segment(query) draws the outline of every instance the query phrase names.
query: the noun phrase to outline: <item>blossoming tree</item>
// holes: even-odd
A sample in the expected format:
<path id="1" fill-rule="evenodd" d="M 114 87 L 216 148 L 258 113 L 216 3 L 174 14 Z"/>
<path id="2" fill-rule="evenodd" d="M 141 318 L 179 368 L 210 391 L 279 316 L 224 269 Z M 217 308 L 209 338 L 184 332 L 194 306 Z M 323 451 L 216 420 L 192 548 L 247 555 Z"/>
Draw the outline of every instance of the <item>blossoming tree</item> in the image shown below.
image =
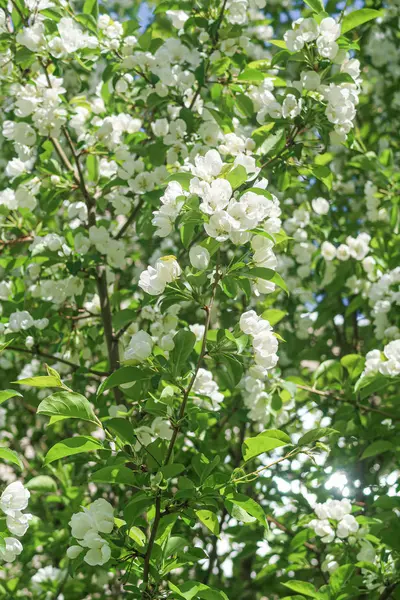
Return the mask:
<path id="1" fill-rule="evenodd" d="M 399 104 L 398 4 L 323 1 L 205 0 L 155 3 L 90 0 L 0 0 L 0 88 L 2 93 L 0 203 L 0 482 L 0 597 L 45 600 L 117 599 L 292 600 L 379 600 L 400 599 L 398 457 L 400 355 L 399 302 L 399 136 L 394 123 Z"/>

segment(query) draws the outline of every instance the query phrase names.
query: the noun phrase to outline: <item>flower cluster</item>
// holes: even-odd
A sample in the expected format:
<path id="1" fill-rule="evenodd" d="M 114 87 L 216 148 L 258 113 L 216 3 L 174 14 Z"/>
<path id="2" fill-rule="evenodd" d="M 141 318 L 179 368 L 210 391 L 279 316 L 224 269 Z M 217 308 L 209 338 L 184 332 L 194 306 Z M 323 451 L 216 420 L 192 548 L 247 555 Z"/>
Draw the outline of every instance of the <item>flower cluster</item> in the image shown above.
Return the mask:
<path id="1" fill-rule="evenodd" d="M 181 274 L 181 269 L 174 255 L 169 256 L 164 256 L 156 261 L 155 267 L 149 266 L 146 270 L 141 273 L 139 280 L 139 286 L 147 293 L 151 295 L 161 295 L 164 291 L 167 285 L 178 279 Z"/>
<path id="2" fill-rule="evenodd" d="M 212 373 L 204 368 L 200 368 L 197 373 L 192 389 L 193 392 L 198 395 L 207 397 L 209 401 L 199 402 L 203 407 L 210 408 L 210 401 L 212 410 L 218 410 L 220 403 L 224 400 L 224 395 L 219 390 L 218 384 L 214 381 Z"/>
<path id="3" fill-rule="evenodd" d="M 335 540 L 335 538 L 345 539 L 355 535 L 359 530 L 359 525 L 354 516 L 350 514 L 352 510 L 351 502 L 345 498 L 341 500 L 329 500 L 321 504 L 316 504 L 314 508 L 317 518 L 310 521 L 309 527 L 314 529 L 316 535 L 320 537 L 324 543 L 329 543 Z"/>
<path id="4" fill-rule="evenodd" d="M 200 198 L 199 210 L 205 215 L 204 229 L 209 236 L 220 242 L 230 239 L 234 244 L 241 244 L 250 240 L 251 235 L 250 231 L 260 225 L 269 233 L 277 233 L 281 227 L 279 217 L 281 213 L 277 198 L 264 190 L 269 182 L 263 178 L 250 189 L 237 198 L 229 181 L 229 172 L 226 178 L 222 176 L 228 166 L 223 163 L 221 156 L 217 150 L 210 150 L 204 155 L 195 155 L 194 164 L 189 164 L 193 176 L 190 182 L 189 190 L 191 194 Z M 188 193 L 183 190 L 181 184 L 175 181 L 169 183 L 164 194 L 161 198 L 162 205 L 159 210 L 153 212 L 153 225 L 157 227 L 157 236 L 166 237 L 171 233 L 173 226 L 185 203 Z M 253 178 L 258 172 L 254 158 L 246 154 L 239 152 L 236 156 L 232 166 L 233 170 L 239 166 L 243 167 L 247 175 Z M 226 141 L 232 145 L 233 141 L 226 136 Z M 225 144 L 224 150 L 231 151 Z"/>
<path id="5" fill-rule="evenodd" d="M 278 341 L 273 333 L 272 328 L 268 321 L 257 315 L 253 309 L 242 314 L 240 318 L 240 327 L 243 332 L 251 336 L 254 353 L 254 359 L 257 365 L 265 369 L 271 369 L 277 365 L 278 357 L 276 353 L 278 349 Z"/>
<path id="6" fill-rule="evenodd" d="M 0 323 L 0 332 L 4 331 L 4 333 L 13 332 L 25 331 L 33 327 L 41 330 L 45 329 L 48 325 L 49 321 L 46 317 L 39 319 L 34 319 L 27 310 L 22 311 L 17 311 L 11 314 L 9 318 L 8 324 Z"/>
<path id="7" fill-rule="evenodd" d="M 337 41 L 340 36 L 341 30 L 340 24 L 331 17 L 324 18 L 319 24 L 313 17 L 296 20 L 292 25 L 292 30 L 288 30 L 283 37 L 290 52 L 298 52 L 306 46 L 310 50 L 315 48 L 316 58 L 322 61 L 328 60 L 340 66 L 340 71 L 344 76 L 348 75 L 350 80 L 338 84 L 331 82 L 327 85 L 322 82 L 320 74 L 316 71 L 302 71 L 300 81 L 292 83 L 300 91 L 305 90 L 318 93 L 327 103 L 325 113 L 328 121 L 334 125 L 335 133 L 332 141 L 344 141 L 352 128 L 358 102 L 360 66 L 358 60 L 351 58 L 347 52 L 340 49 Z M 302 106 L 302 99 L 297 100 L 293 94 L 288 94 L 281 106 L 271 94 L 265 111 L 273 118 L 288 117 L 294 118 L 300 113 Z M 311 43 L 316 43 L 313 47 Z"/>
<path id="8" fill-rule="evenodd" d="M 369 252 L 369 243 L 371 239 L 370 235 L 366 233 L 361 233 L 355 238 L 349 235 L 346 239 L 346 244 L 341 244 L 336 248 L 330 241 L 324 241 L 321 246 L 321 254 L 326 261 L 331 261 L 335 258 L 341 261 L 346 261 L 351 258 L 359 261 L 363 261 Z"/>
<path id="9" fill-rule="evenodd" d="M 6 516 L 6 525 L 9 532 L 15 536 L 22 537 L 26 532 L 29 526 L 29 523 L 32 518 L 31 513 L 22 513 L 27 507 L 30 493 L 23 485 L 20 481 L 16 481 L 9 484 L 3 492 L 0 498 L 0 508 Z M 21 542 L 17 539 L 13 537 L 4 537 L 5 548 L 0 548 L 0 557 L 6 562 L 13 562 L 18 555 L 22 552 L 23 548 Z"/>
<path id="10" fill-rule="evenodd" d="M 111 556 L 111 550 L 107 541 L 102 538 L 100 534 L 107 534 L 111 533 L 114 527 L 114 510 L 110 503 L 101 498 L 95 501 L 88 506 L 83 508 L 83 512 L 73 514 L 69 524 L 71 528 L 71 534 L 77 540 L 79 545 L 73 545 L 68 548 L 67 555 L 71 560 L 77 558 L 84 548 L 88 548 L 83 560 L 91 566 L 102 565 L 107 563 Z"/>
<path id="11" fill-rule="evenodd" d="M 367 353 L 366 358 L 365 368 L 362 376 L 378 373 L 389 376 L 396 376 L 400 375 L 400 339 L 398 339 L 390 342 L 384 347 L 383 354 L 377 349 L 371 351 Z"/>

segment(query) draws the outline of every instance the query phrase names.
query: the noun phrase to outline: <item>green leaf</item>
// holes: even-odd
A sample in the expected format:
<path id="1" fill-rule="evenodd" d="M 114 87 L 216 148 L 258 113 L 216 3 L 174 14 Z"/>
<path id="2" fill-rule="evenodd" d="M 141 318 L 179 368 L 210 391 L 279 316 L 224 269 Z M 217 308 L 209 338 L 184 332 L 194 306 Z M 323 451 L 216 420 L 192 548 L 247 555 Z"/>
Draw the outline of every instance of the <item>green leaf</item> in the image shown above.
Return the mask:
<path id="1" fill-rule="evenodd" d="M 86 28 L 90 31 L 96 35 L 97 35 L 97 23 L 93 15 L 89 14 L 77 14 L 74 18 Z"/>
<path id="2" fill-rule="evenodd" d="M 282 320 L 288 313 L 285 311 L 277 309 L 268 309 L 262 313 L 262 318 L 268 320 L 268 321 L 272 327 L 273 326 Z"/>
<path id="3" fill-rule="evenodd" d="M 256 69 L 251 68 L 247 68 L 238 76 L 237 81 L 240 82 L 244 82 L 257 83 L 261 82 L 265 79 L 265 75 L 263 73 Z"/>
<path id="4" fill-rule="evenodd" d="M 279 129 L 273 134 L 268 136 L 262 144 L 261 147 L 261 151 L 264 156 L 270 155 L 272 150 L 275 149 L 277 153 L 280 149 L 280 146 L 285 143 L 285 129 Z"/>
<path id="5" fill-rule="evenodd" d="M 313 166 L 312 171 L 316 178 L 319 179 L 330 191 L 332 188 L 333 178 L 333 174 L 330 168 L 327 166 L 315 165 L 317 166 Z"/>
<path id="6" fill-rule="evenodd" d="M 350 564 L 345 564 L 336 569 L 330 577 L 329 584 L 333 594 L 335 595 L 344 590 L 344 588 L 348 582 L 352 575 L 355 569 L 354 565 Z"/>
<path id="7" fill-rule="evenodd" d="M 54 376 L 39 376 L 37 377 L 27 378 L 12 382 L 13 383 L 21 385 L 25 385 L 33 387 L 43 388 L 50 387 L 58 387 L 62 388 L 63 386 L 61 380 Z"/>
<path id="8" fill-rule="evenodd" d="M 94 438 L 87 436 L 78 436 L 76 437 L 70 438 L 55 444 L 47 453 L 44 460 L 44 464 L 46 465 L 57 460 L 73 455 L 81 453 L 92 452 L 103 448 L 101 442 Z"/>
<path id="9" fill-rule="evenodd" d="M 22 469 L 23 465 L 18 455 L 13 451 L 8 448 L 2 447 L 0 447 L 0 458 L 17 465 Z"/>
<path id="10" fill-rule="evenodd" d="M 129 420 L 124 417 L 119 418 L 117 417 L 108 420 L 104 422 L 104 426 L 115 434 L 120 438 L 122 442 L 129 444 L 136 444 L 136 438 L 133 427 Z"/>
<path id="11" fill-rule="evenodd" d="M 252 267 L 247 273 L 243 272 L 239 272 L 240 275 L 243 275 L 248 276 L 252 278 L 257 278 L 267 280 L 272 280 L 276 272 L 272 269 L 267 268 L 263 267 Z"/>
<path id="12" fill-rule="evenodd" d="M 254 500 L 246 495 L 234 492 L 226 496 L 226 500 L 239 507 L 245 510 L 248 514 L 257 519 L 260 524 L 267 528 L 268 524 L 263 508 Z"/>
<path id="13" fill-rule="evenodd" d="M 294 591 L 304 595 L 308 597 L 316 598 L 317 599 L 321 597 L 315 588 L 311 583 L 305 582 L 298 580 L 283 583 L 284 586 Z"/>
<path id="14" fill-rule="evenodd" d="M 197 510 L 195 512 L 200 521 L 215 535 L 219 536 L 219 523 L 217 515 L 215 513 L 208 510 Z"/>
<path id="15" fill-rule="evenodd" d="M 324 438 L 329 437 L 335 434 L 340 434 L 337 430 L 330 428 L 316 428 L 309 431 L 300 438 L 298 442 L 298 446 L 306 446 L 311 444 L 314 442 Z"/>
<path id="16" fill-rule="evenodd" d="M 170 354 L 170 361 L 176 374 L 180 373 L 183 367 L 187 369 L 188 366 L 187 361 L 196 343 L 196 337 L 193 332 L 182 329 L 174 336 L 173 340 L 175 345 Z"/>
<path id="17" fill-rule="evenodd" d="M 360 378 L 357 382 L 354 388 L 355 392 L 359 394 L 361 400 L 370 396 L 383 389 L 388 386 L 390 382 L 390 378 L 384 376 L 379 373 L 372 373 Z"/>
<path id="18" fill-rule="evenodd" d="M 176 173 L 171 175 L 164 181 L 167 183 L 175 181 L 179 183 L 185 191 L 189 191 L 190 182 L 193 177 L 193 175 L 189 173 Z"/>
<path id="19" fill-rule="evenodd" d="M 169 580 L 168 584 L 171 591 L 178 595 L 179 598 L 184 598 L 184 600 L 192 600 L 196 598 L 199 598 L 203 600 L 229 600 L 224 592 L 217 590 L 197 581 L 188 581 L 178 587 Z"/>
<path id="20" fill-rule="evenodd" d="M 287 46 L 285 41 L 283 40 L 269 40 L 269 43 L 273 44 L 275 46 L 283 49 L 287 49 Z"/>
<path id="21" fill-rule="evenodd" d="M 283 279 L 280 274 L 276 273 L 275 274 L 271 279 L 272 282 L 276 284 L 275 285 L 279 287 L 284 291 L 285 291 L 288 296 L 289 294 L 289 290 L 287 286 L 285 281 Z"/>
<path id="22" fill-rule="evenodd" d="M 238 109 L 240 113 L 246 117 L 251 118 L 254 113 L 254 106 L 252 101 L 249 97 L 244 94 L 238 94 L 235 98 L 235 102 Z"/>
<path id="23" fill-rule="evenodd" d="M 135 474 L 132 470 L 127 467 L 123 465 L 116 465 L 114 466 L 107 466 L 100 469 L 92 473 L 90 477 L 91 481 L 99 483 L 116 484 L 122 484 L 134 486 L 137 484 Z"/>
<path id="24" fill-rule="evenodd" d="M 349 375 L 352 380 L 356 379 L 362 372 L 364 368 L 365 362 L 365 358 L 357 354 L 349 354 L 342 357 L 340 361 L 343 367 L 348 371 Z"/>
<path id="25" fill-rule="evenodd" d="M 379 455 L 380 454 L 391 451 L 393 453 L 396 449 L 393 443 L 387 440 L 380 440 L 374 442 L 367 447 L 364 451 L 361 456 L 361 460 Z"/>
<path id="26" fill-rule="evenodd" d="M 344 16 L 341 25 L 341 33 L 344 34 L 361 25 L 369 21 L 383 16 L 385 12 L 378 10 L 366 8 L 363 8 L 358 10 L 354 11 L 349 14 Z"/>
<path id="27" fill-rule="evenodd" d="M 144 547 L 146 540 L 146 536 L 144 532 L 136 526 L 132 526 L 129 530 L 128 534 L 131 539 L 140 547 Z"/>
<path id="28" fill-rule="evenodd" d="M 86 166 L 88 173 L 88 181 L 95 183 L 98 181 L 99 177 L 99 168 L 98 157 L 95 155 L 89 154 L 87 157 L 86 162 Z"/>
<path id="29" fill-rule="evenodd" d="M 324 7 L 322 1 L 320 0 L 304 0 L 305 4 L 307 4 L 314 12 L 319 13 L 324 11 Z"/>
<path id="30" fill-rule="evenodd" d="M 129 383 L 149 379 L 154 376 L 154 372 L 144 367 L 139 367 L 127 366 L 119 369 L 113 373 L 102 382 L 97 391 L 97 396 L 99 396 L 105 391 L 126 383 Z"/>
<path id="31" fill-rule="evenodd" d="M 246 439 L 242 446 L 242 454 L 245 461 L 247 461 L 265 452 L 268 452 L 276 448 L 285 446 L 292 443 L 288 435 L 281 431 L 272 429 L 273 430 L 268 430 L 261 433 L 255 437 Z"/>
<path id="32" fill-rule="evenodd" d="M 11 339 L 6 342 L 2 343 L 0 343 L 0 354 L 15 340 Z"/>
<path id="33" fill-rule="evenodd" d="M 1 391 L 0 392 L 0 404 L 13 397 L 23 397 L 21 393 L 15 390 L 9 389 Z"/>
<path id="34" fill-rule="evenodd" d="M 65 391 L 56 393 L 44 399 L 38 406 L 37 413 L 52 417 L 61 417 L 65 419 L 72 418 L 87 421 L 97 425 L 101 425 L 94 413 L 91 403 L 83 396 L 74 392 Z"/>
<path id="35" fill-rule="evenodd" d="M 83 7 L 83 13 L 87 14 L 91 14 L 96 20 L 98 17 L 99 12 L 98 9 L 98 4 L 97 0 L 85 0 Z"/>
<path id="36" fill-rule="evenodd" d="M 30 490 L 41 492 L 53 492 L 57 491 L 57 485 L 55 481 L 49 476 L 45 475 L 41 475 L 31 478 L 26 484 L 25 482 L 25 487 Z"/>
<path id="37" fill-rule="evenodd" d="M 228 180 L 231 185 L 233 190 L 237 189 L 239 187 L 246 182 L 247 178 L 247 171 L 242 165 L 238 165 L 226 175 L 226 179 Z"/>

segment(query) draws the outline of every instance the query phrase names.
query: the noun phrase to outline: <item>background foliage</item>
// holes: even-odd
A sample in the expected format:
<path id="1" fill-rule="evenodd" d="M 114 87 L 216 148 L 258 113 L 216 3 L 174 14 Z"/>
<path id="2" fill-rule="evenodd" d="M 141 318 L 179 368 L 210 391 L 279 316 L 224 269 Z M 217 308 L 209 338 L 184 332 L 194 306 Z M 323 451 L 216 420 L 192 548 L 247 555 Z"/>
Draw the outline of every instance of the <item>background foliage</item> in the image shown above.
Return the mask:
<path id="1" fill-rule="evenodd" d="M 399 143 L 399 4 L 394 2 L 268 2 L 257 1 L 133 2 L 1 0 L 0 71 L 3 128 L 0 185 L 0 358 L 1 488 L 17 479 L 30 491 L 29 510 L 33 517 L 15 562 L 2 562 L 0 597 L 9 599 L 158 598 L 339 600 L 400 598 L 398 559 L 400 538 L 398 482 L 399 374 Z M 220 236 L 211 229 L 212 213 L 201 209 L 202 189 L 194 189 L 193 175 L 212 183 L 216 161 L 194 161 L 215 148 L 223 158 L 216 179 L 228 181 L 239 203 L 248 189 L 270 208 L 270 217 L 241 216 L 242 231 Z M 114 530 L 103 535 L 112 557 L 96 567 L 66 553 L 73 544 L 71 517 L 102 497 L 114 507 Z M 320 55 L 315 39 L 294 50 L 285 34 L 299 17 L 321 20 L 332 15 L 340 25 L 341 62 Z M 349 499 L 358 531 L 325 542 L 312 523 L 316 502 Z M 301 72 L 319 73 L 323 85 L 354 91 L 354 105 L 342 96 L 331 111 L 357 110 L 348 131 L 340 131 L 328 113 L 329 96 L 300 85 Z M 252 309 L 272 326 L 267 357 L 278 355 L 265 372 L 253 368 L 259 321 L 251 335 L 240 316 Z M 169 278 L 157 295 L 145 294 L 141 273 L 165 256 Z M 183 187 L 174 195 L 163 238 L 154 213 L 164 204 L 167 185 L 175 180 Z M 277 114 L 262 110 L 274 100 L 288 109 Z M 1 522 L 1 552 L 9 535 L 5 515 Z M 344 60 L 359 59 L 361 74 L 354 63 L 343 68 Z M 265 253 L 258 261 L 254 236 Z M 221 190 L 209 202 L 221 202 Z M 332 515 L 327 526 L 337 527 Z"/>

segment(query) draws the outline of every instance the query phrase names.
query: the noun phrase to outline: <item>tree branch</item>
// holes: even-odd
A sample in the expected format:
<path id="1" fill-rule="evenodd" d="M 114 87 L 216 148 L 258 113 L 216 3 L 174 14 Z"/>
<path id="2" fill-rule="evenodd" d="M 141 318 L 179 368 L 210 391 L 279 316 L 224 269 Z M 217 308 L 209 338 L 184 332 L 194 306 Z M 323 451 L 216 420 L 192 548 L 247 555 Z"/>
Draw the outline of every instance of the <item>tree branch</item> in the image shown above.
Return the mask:
<path id="1" fill-rule="evenodd" d="M 50 354 L 42 351 L 38 348 L 33 349 L 21 348 L 14 346 L 8 344 L 6 350 L 11 350 L 16 352 L 20 352 L 53 360 L 69 366 L 75 371 L 79 369 L 84 368 L 90 373 L 97 376 L 107 376 L 110 374 L 109 372 L 99 371 L 89 368 L 83 367 L 72 362 Z"/>
<path id="2" fill-rule="evenodd" d="M 215 298 L 220 277 L 219 270 L 219 262 L 217 259 L 216 272 L 211 295 L 210 302 L 203 307 L 206 313 L 205 327 L 202 342 L 201 350 L 193 374 L 187 387 L 184 391 L 181 405 L 178 417 L 178 422 L 175 427 L 170 442 L 164 462 L 164 467 L 168 464 L 172 455 L 175 443 L 180 430 L 190 392 L 193 386 L 202 362 L 206 353 L 207 335 L 210 326 L 211 318 L 211 312 Z M 152 552 L 161 516 L 161 491 L 156 496 L 155 516 L 153 522 L 148 545 L 145 556 L 144 565 L 143 580 L 145 584 L 145 588 L 142 594 L 142 600 L 148 599 L 149 585 L 149 571 Z"/>

